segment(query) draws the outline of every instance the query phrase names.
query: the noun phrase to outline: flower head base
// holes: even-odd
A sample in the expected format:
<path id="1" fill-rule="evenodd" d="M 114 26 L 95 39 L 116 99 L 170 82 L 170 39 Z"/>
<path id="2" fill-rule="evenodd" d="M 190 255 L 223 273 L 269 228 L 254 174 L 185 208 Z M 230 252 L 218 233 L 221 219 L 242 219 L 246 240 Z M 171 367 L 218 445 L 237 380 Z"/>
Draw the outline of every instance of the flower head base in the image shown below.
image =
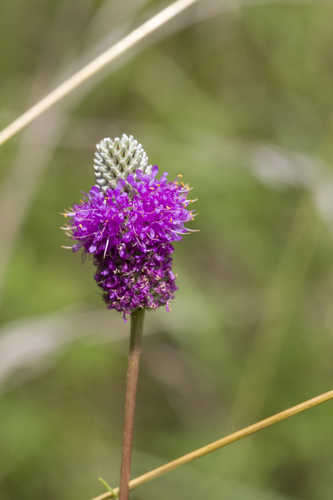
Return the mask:
<path id="1" fill-rule="evenodd" d="M 155 309 L 163 304 L 167 306 L 177 288 L 175 284 L 175 276 L 172 271 L 173 242 L 179 240 L 190 230 L 185 228 L 185 223 L 193 219 L 193 213 L 188 207 L 192 200 L 186 199 L 190 188 L 177 181 L 171 182 L 167 180 L 167 172 L 158 179 L 158 166 L 153 166 L 148 173 L 139 169 L 127 175 L 126 180 L 122 178 L 118 179 L 115 188 L 108 187 L 102 191 L 98 186 L 93 186 L 83 202 L 64 214 L 72 223 L 64 228 L 75 242 L 72 247 L 73 251 L 81 250 L 92 255 L 97 269 L 95 280 L 102 289 L 107 306 L 123 313 L 124 317 L 138 308 Z"/>

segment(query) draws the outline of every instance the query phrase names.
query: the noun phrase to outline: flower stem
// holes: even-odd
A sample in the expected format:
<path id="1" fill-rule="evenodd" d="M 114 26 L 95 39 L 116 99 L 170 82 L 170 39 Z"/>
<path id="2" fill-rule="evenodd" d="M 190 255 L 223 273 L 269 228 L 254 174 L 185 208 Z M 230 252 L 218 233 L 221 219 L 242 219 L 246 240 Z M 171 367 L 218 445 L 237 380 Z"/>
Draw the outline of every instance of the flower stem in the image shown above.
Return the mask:
<path id="1" fill-rule="evenodd" d="M 131 313 L 131 324 L 130 341 L 128 362 L 127 379 L 125 402 L 124 429 L 123 434 L 122 457 L 120 481 L 119 500 L 128 500 L 129 492 L 129 486 L 131 462 L 134 422 L 136 397 L 140 358 L 142 347 L 141 348 L 144 317 L 144 309 L 140 309 Z"/>

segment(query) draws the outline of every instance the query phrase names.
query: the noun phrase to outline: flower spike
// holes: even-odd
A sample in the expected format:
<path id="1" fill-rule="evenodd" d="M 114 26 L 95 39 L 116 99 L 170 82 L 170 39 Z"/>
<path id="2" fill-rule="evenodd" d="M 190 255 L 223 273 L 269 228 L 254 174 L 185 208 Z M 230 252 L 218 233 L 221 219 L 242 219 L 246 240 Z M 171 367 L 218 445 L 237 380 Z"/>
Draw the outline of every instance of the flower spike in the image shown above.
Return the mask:
<path id="1" fill-rule="evenodd" d="M 147 156 L 141 144 L 131 136 L 124 134 L 119 138 L 102 140 L 97 146 L 94 161 L 94 167 L 97 185 L 93 186 L 82 202 L 64 213 L 67 219 L 64 228 L 74 242 L 71 249 L 75 252 L 81 249 L 86 254 L 92 254 L 96 269 L 95 280 L 103 292 L 103 296 L 108 308 L 122 312 L 124 317 L 138 309 L 155 309 L 162 305 L 168 306 L 177 288 L 172 268 L 173 242 L 181 240 L 184 235 L 190 231 L 184 225 L 193 219 L 195 213 L 188 208 L 192 200 L 186 199 L 190 189 L 187 185 L 167 180 L 167 172 L 158 179 L 158 167 L 149 165 Z"/>

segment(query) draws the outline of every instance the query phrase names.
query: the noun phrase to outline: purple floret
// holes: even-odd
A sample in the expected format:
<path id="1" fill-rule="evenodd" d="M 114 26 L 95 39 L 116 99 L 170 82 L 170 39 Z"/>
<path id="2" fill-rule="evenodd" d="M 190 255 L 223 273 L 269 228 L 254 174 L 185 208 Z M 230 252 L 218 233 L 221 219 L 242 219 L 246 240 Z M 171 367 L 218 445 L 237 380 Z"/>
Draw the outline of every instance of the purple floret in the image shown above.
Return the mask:
<path id="1" fill-rule="evenodd" d="M 103 290 L 104 299 L 108 307 L 124 313 L 124 317 L 139 308 L 155 309 L 162 305 L 168 305 L 177 289 L 172 267 L 173 242 L 180 240 L 189 230 L 184 227 L 185 223 L 193 219 L 193 212 L 187 208 L 192 200 L 186 199 L 190 188 L 177 181 L 171 182 L 167 180 L 167 172 L 157 179 L 158 167 L 154 166 L 150 175 L 144 175 L 138 170 L 135 177 L 129 174 L 127 182 L 130 186 L 129 191 L 123 180 L 118 181 L 116 189 L 108 189 L 105 194 L 96 186 L 92 187 L 85 200 L 63 215 L 71 219 L 71 224 L 65 228 L 75 243 L 72 247 L 73 251 L 81 250 L 93 256 L 97 271 L 95 275 L 96 282 Z"/>

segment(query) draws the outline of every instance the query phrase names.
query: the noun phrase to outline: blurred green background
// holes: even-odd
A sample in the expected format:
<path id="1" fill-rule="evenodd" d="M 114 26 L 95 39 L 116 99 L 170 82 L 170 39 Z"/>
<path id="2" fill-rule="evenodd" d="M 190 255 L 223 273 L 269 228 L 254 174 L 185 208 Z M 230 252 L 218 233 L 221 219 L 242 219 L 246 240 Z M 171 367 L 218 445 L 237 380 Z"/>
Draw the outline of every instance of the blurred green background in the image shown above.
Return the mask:
<path id="1" fill-rule="evenodd" d="M 332 388 L 333 198 L 333 43 L 332 2 L 208 1 L 198 3 L 54 108 L 0 148 L 0 214 L 1 236 L 0 273 L 1 315 L 0 354 L 0 500 L 89 499 L 104 491 L 97 479 L 100 475 L 114 486 L 118 484 L 126 362 L 129 327 L 117 313 L 105 310 L 93 278 L 93 266 L 59 247 L 68 243 L 60 230 L 62 209 L 71 205 L 93 184 L 92 160 L 95 144 L 103 137 L 131 133 L 142 142 L 152 161 L 173 178 L 180 172 L 192 187 L 199 216 L 193 226 L 201 230 L 176 245 L 175 261 L 179 287 L 171 314 L 161 310 L 147 315 L 137 410 L 133 477 L 247 424 Z M 164 1 L 122 0 L 45 1 L 2 0 L 0 8 L 0 124 L 2 128 L 74 71 L 168 3 Z M 137 500 L 201 499 L 246 500 L 328 500 L 332 498 L 333 453 L 332 424 L 333 406 L 328 403 L 171 473 L 134 491 L 131 497 Z"/>

